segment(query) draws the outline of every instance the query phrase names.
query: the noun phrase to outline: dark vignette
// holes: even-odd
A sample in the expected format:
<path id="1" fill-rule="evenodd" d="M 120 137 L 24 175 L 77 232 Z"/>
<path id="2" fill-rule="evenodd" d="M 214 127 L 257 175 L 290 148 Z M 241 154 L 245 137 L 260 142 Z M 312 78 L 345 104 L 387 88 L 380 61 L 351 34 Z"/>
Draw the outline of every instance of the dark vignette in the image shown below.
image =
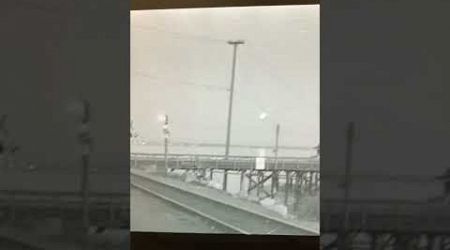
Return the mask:
<path id="1" fill-rule="evenodd" d="M 77 246 L 81 249 L 124 249 L 128 248 L 129 214 L 129 7 L 129 1 L 53 1 L 7 0 L 0 3 L 0 43 L 2 50 L 0 61 L 0 114 L 2 121 L 0 128 L 1 154 L 0 175 L 0 249 L 68 249 L 69 245 Z"/>
<path id="2" fill-rule="evenodd" d="M 323 181 L 321 187 L 321 244 L 324 249 L 354 249 L 361 245 L 367 249 L 416 249 L 421 246 L 430 249 L 444 249 L 448 248 L 450 226 L 449 191 L 449 175 L 445 173 L 449 167 L 448 150 L 450 146 L 450 113 L 449 62 L 450 50 L 448 46 L 450 39 L 448 29 L 450 4 L 445 1 L 388 0 L 372 1 L 340 0 L 322 0 L 321 6 L 321 173 Z"/>

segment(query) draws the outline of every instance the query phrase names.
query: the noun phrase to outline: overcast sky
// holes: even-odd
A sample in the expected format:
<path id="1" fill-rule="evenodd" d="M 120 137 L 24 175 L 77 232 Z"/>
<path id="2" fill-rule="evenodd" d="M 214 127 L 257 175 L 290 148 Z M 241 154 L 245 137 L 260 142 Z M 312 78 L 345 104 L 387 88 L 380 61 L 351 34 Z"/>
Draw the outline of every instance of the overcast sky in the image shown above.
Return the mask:
<path id="1" fill-rule="evenodd" d="M 171 141 L 186 141 L 224 143 L 226 136 L 226 125 L 232 54 L 232 47 L 225 42 L 231 39 L 244 39 L 246 44 L 239 46 L 238 51 L 231 140 L 231 144 L 273 145 L 276 122 L 281 124 L 281 145 L 300 146 L 315 146 L 319 143 L 320 105 L 319 57 L 320 53 L 319 18 L 319 6 L 280 6 L 272 7 L 218 8 L 131 11 L 131 43 L 131 118 L 137 131 L 145 138 L 155 141 L 161 140 L 162 136 L 161 124 L 157 115 L 169 114 Z M 258 117 L 263 112 L 268 112 L 268 117 L 262 122 Z"/>

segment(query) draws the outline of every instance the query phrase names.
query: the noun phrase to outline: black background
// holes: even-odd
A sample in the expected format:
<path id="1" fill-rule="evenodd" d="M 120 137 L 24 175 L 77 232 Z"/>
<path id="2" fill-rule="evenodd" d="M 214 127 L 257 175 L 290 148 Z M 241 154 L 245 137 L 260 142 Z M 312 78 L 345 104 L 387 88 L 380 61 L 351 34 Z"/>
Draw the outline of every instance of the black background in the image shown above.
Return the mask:
<path id="1" fill-rule="evenodd" d="M 450 2 L 442 0 L 322 0 L 321 4 L 321 175 L 325 176 L 343 172 L 344 166 L 345 127 L 349 121 L 355 121 L 360 134 L 360 141 L 355 153 L 355 168 L 393 176 L 410 173 L 434 175 L 449 167 L 448 152 L 450 145 L 450 81 L 449 18 Z M 0 5 L 0 111 L 12 114 L 12 126 L 22 136 L 20 140 L 28 156 L 45 161 L 38 157 L 56 152 L 63 158 L 69 156 L 74 149 L 59 147 L 72 136 L 72 130 L 61 110 L 67 99 L 82 92 L 91 99 L 97 108 L 96 133 L 102 140 L 97 160 L 101 165 L 129 171 L 129 1 L 110 1 L 3 0 Z M 144 234 L 132 233 L 132 249 L 275 249 L 318 249 L 318 237 L 288 237 L 172 234 L 150 233 Z M 212 3 L 208 1 L 137 1 L 130 1 L 133 9 L 259 5 L 316 3 L 311 1 L 226 1 Z M 332 196 L 333 186 L 323 179 L 321 197 Z M 129 175 L 123 175 L 124 183 L 128 182 Z M 372 195 L 384 196 L 373 189 Z M 123 191 L 128 192 L 128 185 L 123 185 Z"/>

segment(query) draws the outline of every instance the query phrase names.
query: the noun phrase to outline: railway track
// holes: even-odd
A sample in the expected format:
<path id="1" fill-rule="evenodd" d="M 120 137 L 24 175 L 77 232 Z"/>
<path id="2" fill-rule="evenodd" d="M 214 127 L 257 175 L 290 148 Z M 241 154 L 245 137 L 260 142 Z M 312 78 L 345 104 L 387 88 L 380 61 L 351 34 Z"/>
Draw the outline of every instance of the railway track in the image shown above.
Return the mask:
<path id="1" fill-rule="evenodd" d="M 181 208 L 187 210 L 226 228 L 232 233 L 241 234 L 258 234 L 262 235 L 266 234 L 283 235 L 317 235 L 317 233 L 307 229 L 272 218 L 269 218 L 261 214 L 252 212 L 221 202 L 212 200 L 206 197 L 186 191 L 176 187 L 170 186 L 147 177 L 141 176 L 131 173 L 131 180 L 130 184 L 134 187 L 142 190 L 156 196 Z"/>
<path id="2" fill-rule="evenodd" d="M 130 195 L 133 197 L 130 200 L 130 208 L 133 212 L 130 218 L 130 230 L 139 232 L 150 231 L 161 232 L 184 233 L 188 232 L 193 233 L 224 234 L 236 234 L 237 232 L 231 228 L 225 226 L 219 222 L 217 222 L 199 215 L 198 211 L 192 211 L 191 209 L 179 204 L 174 205 L 174 203 L 167 200 L 168 199 L 152 192 L 146 191 L 144 187 L 142 189 L 131 186 L 130 189 Z M 152 218 L 141 218 L 144 216 L 148 216 L 147 211 L 159 211 L 158 216 L 149 216 Z M 170 216 L 170 220 L 162 219 L 168 216 Z M 139 211 L 134 210 L 139 207 Z"/>

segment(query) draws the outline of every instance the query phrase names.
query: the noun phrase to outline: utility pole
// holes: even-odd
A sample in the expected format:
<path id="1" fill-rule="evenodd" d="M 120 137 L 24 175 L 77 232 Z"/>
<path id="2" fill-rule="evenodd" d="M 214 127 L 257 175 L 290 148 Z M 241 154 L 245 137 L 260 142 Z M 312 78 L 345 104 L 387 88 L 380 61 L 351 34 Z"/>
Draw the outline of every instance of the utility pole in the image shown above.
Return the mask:
<path id="1" fill-rule="evenodd" d="M 7 144 L 8 136 L 8 131 L 6 127 L 6 123 L 8 116 L 5 114 L 0 117 L 0 159 L 5 159 L 0 162 L 0 166 L 3 165 L 4 165 L 5 170 L 7 168 L 9 163 L 8 158 L 8 142 Z"/>
<path id="2" fill-rule="evenodd" d="M 81 121 L 81 126 L 79 134 L 79 140 L 82 147 L 82 160 L 81 183 L 80 183 L 83 202 L 83 223 L 86 230 L 88 229 L 90 223 L 89 216 L 89 162 L 93 144 L 93 139 L 90 132 L 90 124 L 91 118 L 90 105 L 87 100 L 82 100 L 83 110 Z"/>
<path id="3" fill-rule="evenodd" d="M 233 46 L 233 52 L 232 71 L 231 82 L 230 86 L 229 105 L 228 114 L 227 131 L 226 144 L 225 159 L 228 159 L 229 154 L 230 140 L 231 121 L 232 117 L 232 110 L 233 98 L 234 90 L 235 74 L 236 62 L 237 46 L 245 43 L 244 42 L 243 40 L 236 40 L 234 41 L 228 41 L 228 45 L 229 44 Z"/>
<path id="4" fill-rule="evenodd" d="M 276 127 L 275 146 L 274 150 L 275 160 L 275 168 L 274 166 L 271 188 L 271 195 L 273 199 L 274 197 L 274 191 L 277 190 L 278 190 L 278 167 L 278 159 L 279 143 L 280 125 L 281 124 L 277 124 Z"/>
<path id="5" fill-rule="evenodd" d="M 350 122 L 347 127 L 346 140 L 346 161 L 344 181 L 344 202 L 343 221 L 341 229 L 340 235 L 338 235 L 338 250 L 349 249 L 348 243 L 350 245 L 348 238 L 349 216 L 349 202 L 351 182 L 351 176 L 353 156 L 353 146 L 356 136 L 356 130 L 354 122 Z"/>
<path id="6" fill-rule="evenodd" d="M 168 169 L 168 147 L 169 133 L 170 135 L 169 130 L 168 123 L 169 123 L 168 119 L 168 115 L 165 115 L 163 128 L 164 140 L 164 154 L 165 166 L 166 172 Z"/>
<path id="7" fill-rule="evenodd" d="M 276 127 L 276 134 L 275 147 L 274 151 L 276 163 L 277 163 L 278 158 L 279 144 L 279 140 L 280 128 L 280 124 L 277 124 Z"/>

